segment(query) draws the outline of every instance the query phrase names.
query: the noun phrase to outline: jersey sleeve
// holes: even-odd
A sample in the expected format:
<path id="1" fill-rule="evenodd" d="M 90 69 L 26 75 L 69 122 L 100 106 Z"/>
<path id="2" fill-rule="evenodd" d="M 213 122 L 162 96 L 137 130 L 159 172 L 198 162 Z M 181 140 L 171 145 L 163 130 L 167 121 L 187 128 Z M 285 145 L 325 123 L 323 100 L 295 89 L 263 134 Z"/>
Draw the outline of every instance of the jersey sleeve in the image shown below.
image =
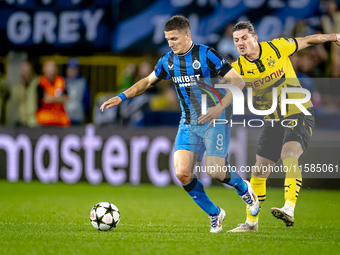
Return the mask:
<path id="1" fill-rule="evenodd" d="M 163 65 L 163 58 L 164 57 L 160 58 L 157 64 L 154 69 L 155 74 L 158 78 L 162 79 L 167 80 L 171 78 L 170 74 L 166 71 Z"/>
<path id="2" fill-rule="evenodd" d="M 232 67 L 228 61 L 223 58 L 221 54 L 214 49 L 213 48 L 209 48 L 207 54 L 207 61 L 208 67 L 216 72 L 216 74 L 222 77 L 229 72 L 232 68 Z"/>
<path id="3" fill-rule="evenodd" d="M 290 56 L 294 54 L 297 50 L 298 49 L 298 45 L 296 39 L 294 38 L 290 38 L 284 37 L 286 38 L 278 38 L 268 42 L 271 47 L 275 49 L 276 47 L 279 53 L 280 54 L 284 56 Z M 273 45 L 274 47 L 271 46 Z"/>
<path id="4" fill-rule="evenodd" d="M 235 61 L 231 64 L 232 68 L 234 68 L 236 72 L 240 74 L 240 69 L 237 63 L 237 61 Z"/>

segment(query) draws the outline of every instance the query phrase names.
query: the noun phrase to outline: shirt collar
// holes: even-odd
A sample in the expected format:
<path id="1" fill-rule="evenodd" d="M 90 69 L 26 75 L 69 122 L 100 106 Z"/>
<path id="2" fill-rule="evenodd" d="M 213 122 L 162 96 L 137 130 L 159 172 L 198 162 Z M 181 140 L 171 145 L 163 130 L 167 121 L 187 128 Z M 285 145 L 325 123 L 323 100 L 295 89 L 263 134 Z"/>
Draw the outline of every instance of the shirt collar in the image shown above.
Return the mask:
<path id="1" fill-rule="evenodd" d="M 194 47 L 194 43 L 192 42 L 191 46 L 188 51 L 182 54 L 176 54 L 178 57 L 182 57 L 188 54 L 193 48 Z"/>

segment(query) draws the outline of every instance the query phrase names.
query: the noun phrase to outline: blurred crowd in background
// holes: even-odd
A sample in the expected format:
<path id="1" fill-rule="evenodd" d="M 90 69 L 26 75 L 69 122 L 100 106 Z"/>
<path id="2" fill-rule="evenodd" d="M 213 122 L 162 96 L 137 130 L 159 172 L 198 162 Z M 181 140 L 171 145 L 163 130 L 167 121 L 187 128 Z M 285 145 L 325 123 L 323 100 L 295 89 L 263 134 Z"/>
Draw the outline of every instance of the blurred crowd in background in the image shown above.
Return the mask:
<path id="1" fill-rule="evenodd" d="M 124 101 L 122 105 L 103 113 L 99 112 L 99 106 L 107 99 L 125 90 L 142 78 L 150 74 L 159 56 L 142 56 L 136 61 L 129 62 L 131 58 L 125 58 L 124 63 L 119 63 L 122 68 L 106 68 L 104 76 L 99 67 L 95 72 L 83 61 L 81 61 L 82 57 L 64 57 L 62 62 L 53 56 L 33 61 L 26 52 L 10 51 L 4 60 L 3 65 L 0 69 L 0 119 L 1 125 L 34 127 L 41 126 L 57 126 L 66 127 L 83 125 L 87 123 L 94 123 L 98 125 L 132 125 L 136 126 L 157 125 L 177 125 L 180 117 L 180 109 L 177 95 L 171 80 L 163 81 L 158 85 L 152 88 L 145 94 L 137 98 Z M 293 55 L 291 60 L 302 86 L 308 89 L 312 94 L 312 100 L 316 110 L 316 114 L 323 117 L 331 116 L 333 120 L 329 122 L 332 128 L 340 127 L 340 48 L 333 43 L 327 43 L 321 45 L 310 47 Z M 340 33 L 340 12 L 336 1 L 328 1 L 324 8 L 324 14 L 316 18 L 303 20 L 297 22 L 292 32 L 281 35 L 289 37 L 301 37 L 312 34 L 323 33 Z M 229 23 L 225 27 L 224 34 L 218 42 L 211 46 L 215 48 L 227 59 L 231 62 L 235 61 L 239 55 L 235 48 L 232 38 L 231 30 L 234 25 Z M 106 85 L 98 85 L 97 80 Z M 103 61 L 102 68 L 107 62 Z M 98 79 L 93 79 L 94 74 Z"/>

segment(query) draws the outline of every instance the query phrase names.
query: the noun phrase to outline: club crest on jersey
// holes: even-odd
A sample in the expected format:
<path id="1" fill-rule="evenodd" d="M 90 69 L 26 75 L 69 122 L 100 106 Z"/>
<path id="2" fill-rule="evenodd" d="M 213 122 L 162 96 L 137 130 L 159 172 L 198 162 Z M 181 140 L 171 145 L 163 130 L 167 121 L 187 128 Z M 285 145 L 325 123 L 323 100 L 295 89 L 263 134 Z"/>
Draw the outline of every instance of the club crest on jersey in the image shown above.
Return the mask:
<path id="1" fill-rule="evenodd" d="M 173 63 L 172 65 L 168 65 L 168 69 L 171 70 L 173 70 L 174 66 Z"/>
<path id="2" fill-rule="evenodd" d="M 272 68 L 276 65 L 276 61 L 270 56 L 271 57 L 267 58 L 267 63 L 270 68 Z"/>
<path id="3" fill-rule="evenodd" d="M 192 67 L 197 70 L 198 69 L 201 67 L 201 64 L 197 59 L 193 62 Z"/>

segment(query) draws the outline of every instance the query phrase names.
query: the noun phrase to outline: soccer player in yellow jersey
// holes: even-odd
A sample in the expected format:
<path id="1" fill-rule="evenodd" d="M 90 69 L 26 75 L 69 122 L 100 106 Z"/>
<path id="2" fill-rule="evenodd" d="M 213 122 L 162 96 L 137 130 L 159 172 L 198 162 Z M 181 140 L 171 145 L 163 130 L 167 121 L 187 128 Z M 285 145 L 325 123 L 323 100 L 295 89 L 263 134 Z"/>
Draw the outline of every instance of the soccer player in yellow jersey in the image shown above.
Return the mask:
<path id="1" fill-rule="evenodd" d="M 281 208 L 272 208 L 271 213 L 277 218 L 283 220 L 287 227 L 294 225 L 294 209 L 302 183 L 302 178 L 298 163 L 299 158 L 307 148 L 308 143 L 311 137 L 314 124 L 313 106 L 310 100 L 302 105 L 313 115 L 306 115 L 294 105 L 289 105 L 285 115 L 281 115 L 280 102 L 280 93 L 282 88 L 293 87 L 301 87 L 289 58 L 295 52 L 311 46 L 328 42 L 335 42 L 340 47 L 340 34 L 318 34 L 300 38 L 279 38 L 269 41 L 257 43 L 258 37 L 252 24 L 248 21 L 243 21 L 236 24 L 232 30 L 234 43 L 241 56 L 231 65 L 238 72 L 245 81 L 247 87 L 252 87 L 254 99 L 259 108 L 264 110 L 272 108 L 272 91 L 276 86 L 278 95 L 278 106 L 274 112 L 265 118 L 266 122 L 257 146 L 255 170 L 252 174 L 250 182 L 262 206 L 266 196 L 266 180 L 270 173 L 261 166 L 273 167 L 280 158 L 287 170 L 284 184 L 285 194 L 285 205 Z M 259 215 L 251 216 L 247 211 L 247 219 L 245 223 L 240 225 L 229 232 L 243 232 L 258 231 L 258 223 Z M 296 120 L 297 124 L 289 127 L 282 126 L 280 121 L 272 120 L 282 120 L 286 118 Z M 306 97 L 301 93 L 287 93 L 289 99 Z"/>

